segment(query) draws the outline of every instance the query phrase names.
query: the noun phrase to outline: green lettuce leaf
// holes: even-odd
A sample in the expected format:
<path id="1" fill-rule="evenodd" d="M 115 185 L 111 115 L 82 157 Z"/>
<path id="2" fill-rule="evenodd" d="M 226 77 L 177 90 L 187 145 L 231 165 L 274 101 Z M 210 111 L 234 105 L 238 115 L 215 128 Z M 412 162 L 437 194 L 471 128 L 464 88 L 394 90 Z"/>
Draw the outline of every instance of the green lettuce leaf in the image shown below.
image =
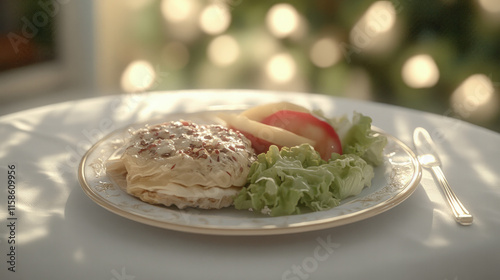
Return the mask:
<path id="1" fill-rule="evenodd" d="M 268 152 L 259 155 L 257 161 L 253 163 L 248 178 L 248 183 L 234 200 L 235 209 L 251 209 L 255 211 L 264 212 L 274 216 L 297 214 L 301 213 L 301 207 L 315 211 L 326 210 L 339 205 L 341 199 L 349 196 L 358 194 L 365 186 L 369 186 L 373 175 L 373 168 L 357 155 L 337 155 L 328 162 L 323 160 L 310 144 L 304 144 L 300 146 L 289 148 L 285 147 L 280 150 L 275 146 L 271 146 Z"/>
<path id="2" fill-rule="evenodd" d="M 357 112 L 354 112 L 351 120 L 345 115 L 341 117 L 327 120 L 334 128 L 338 135 L 342 144 L 343 154 L 354 154 L 359 156 L 365 160 L 368 163 L 374 166 L 377 166 L 383 164 L 383 150 L 387 144 L 387 140 L 385 136 L 372 132 L 371 127 L 372 119 Z"/>
<path id="3" fill-rule="evenodd" d="M 331 185 L 330 190 L 336 198 L 342 200 L 348 197 L 357 195 L 362 191 L 364 187 L 369 187 L 374 176 L 374 171 L 372 166 L 370 165 L 360 157 L 354 154 L 345 154 L 341 156 L 337 154 L 328 162 L 328 170 L 334 175 L 335 179 Z"/>

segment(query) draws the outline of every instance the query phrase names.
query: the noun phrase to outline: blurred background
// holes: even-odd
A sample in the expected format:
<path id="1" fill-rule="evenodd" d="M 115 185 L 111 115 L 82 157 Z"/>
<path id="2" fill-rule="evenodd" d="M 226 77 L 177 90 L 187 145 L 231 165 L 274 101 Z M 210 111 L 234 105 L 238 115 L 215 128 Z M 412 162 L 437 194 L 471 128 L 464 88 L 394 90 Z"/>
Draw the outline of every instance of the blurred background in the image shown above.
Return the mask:
<path id="1" fill-rule="evenodd" d="M 348 1 L 322 0 L 300 1 L 246 0 L 46 0 L 34 1 L 0 0 L 0 115 L 31 107 L 69 100 L 113 94 L 136 93 L 161 90 L 231 88 L 308 92 L 398 105 L 460 119 L 500 132 L 500 0 L 461 0 L 382 1 L 366 0 Z"/>

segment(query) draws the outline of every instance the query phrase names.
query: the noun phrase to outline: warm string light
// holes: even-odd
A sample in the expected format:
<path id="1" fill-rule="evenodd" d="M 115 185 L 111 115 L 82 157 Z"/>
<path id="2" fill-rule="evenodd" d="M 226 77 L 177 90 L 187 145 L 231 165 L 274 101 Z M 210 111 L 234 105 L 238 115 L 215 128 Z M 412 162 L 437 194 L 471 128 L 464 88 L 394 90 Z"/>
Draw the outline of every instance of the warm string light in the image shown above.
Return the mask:
<path id="1" fill-rule="evenodd" d="M 370 6 L 351 30 L 350 35 L 350 42 L 358 49 L 363 52 L 386 51 L 391 48 L 395 36 L 391 32 L 394 28 L 396 21 L 396 10 L 393 4 L 389 1 L 376 1 Z"/>
<path id="2" fill-rule="evenodd" d="M 220 66 L 227 66 L 233 64 L 238 58 L 240 54 L 240 48 L 238 43 L 235 38 L 229 35 L 221 35 L 212 40 L 208 47 L 207 53 L 210 61 L 214 64 Z"/>
<path id="3" fill-rule="evenodd" d="M 338 62 L 341 59 L 342 55 L 340 48 L 339 49 L 338 44 L 334 38 L 321 38 L 314 43 L 311 49 L 309 54 L 311 62 L 315 65 L 321 68 L 326 68 L 331 66 Z"/>
<path id="4" fill-rule="evenodd" d="M 431 56 L 426 54 L 420 54 L 409 58 L 405 63 L 402 68 L 402 76 L 403 80 L 409 87 L 416 88 L 429 88 L 435 86 L 439 79 L 439 70 L 435 62 Z"/>
<path id="5" fill-rule="evenodd" d="M 479 0 L 478 2 L 480 5 L 485 11 L 493 14 L 500 13 L 500 1 L 496 0 Z"/>
<path id="6" fill-rule="evenodd" d="M 452 110 L 461 117 L 465 119 L 479 121 L 488 121 L 495 117 L 500 109 L 499 107 L 500 99 L 495 90 L 493 83 L 490 78 L 483 74 L 474 74 L 465 79 L 457 88 L 453 93 L 450 99 L 450 103 Z"/>
<path id="7" fill-rule="evenodd" d="M 121 85 L 122 89 L 126 92 L 138 92 L 145 91 L 151 88 L 156 78 L 156 74 L 154 69 L 150 62 L 143 60 L 137 60 L 131 62 L 126 68 L 123 73 L 121 79 Z"/>
<path id="8" fill-rule="evenodd" d="M 185 21 L 194 15 L 195 8 L 195 4 L 193 0 L 162 0 L 161 5 L 161 11 L 164 18 L 168 21 L 173 23 L 177 23 Z"/>
<path id="9" fill-rule="evenodd" d="M 283 38 L 287 37 L 291 35 L 299 29 L 300 17 L 298 12 L 293 6 L 289 4 L 281 3 L 282 4 L 277 4 L 271 7 L 266 16 L 266 23 L 269 30 L 272 34 L 278 38 Z"/>
<path id="10" fill-rule="evenodd" d="M 265 70 L 268 76 L 275 82 L 279 83 L 283 83 L 288 82 L 292 80 L 296 74 L 296 70 L 297 66 L 295 61 L 291 55 L 287 53 L 280 53 L 275 55 L 268 61 L 266 65 Z"/>
<path id="11" fill-rule="evenodd" d="M 206 33 L 212 35 L 220 34 L 226 31 L 230 25 L 231 21 L 231 15 L 227 7 L 219 4 L 211 4 L 206 6 L 201 13 L 199 20 L 199 24 L 201 29 Z"/>
<path id="12" fill-rule="evenodd" d="M 227 33 L 232 21 L 232 11 L 224 1 L 212 2 L 203 7 L 195 0 L 161 0 L 161 12 L 165 21 L 175 27 L 177 35 L 189 32 L 198 36 L 205 34 L 212 37 L 206 48 L 206 56 L 209 63 L 202 68 L 203 72 L 223 69 L 240 61 L 242 57 L 254 57 L 263 67 L 262 73 L 266 80 L 265 87 L 282 87 L 301 79 L 298 70 L 300 66 L 294 56 L 281 44 L 285 40 L 293 42 L 302 36 L 307 22 L 295 7 L 287 3 L 274 4 L 267 12 L 264 24 L 267 29 L 265 40 L 258 40 L 258 49 L 253 49 L 251 54 L 243 53 L 249 49 L 245 42 L 239 42 L 235 36 Z M 342 43 L 334 34 L 324 33 L 309 45 L 308 58 L 311 64 L 319 68 L 326 69 L 338 64 L 345 56 L 346 46 L 357 49 L 353 56 L 362 53 L 373 56 L 379 50 L 388 49 L 393 40 L 397 16 L 397 9 L 391 1 L 376 1 L 369 7 L 350 31 L 348 41 Z M 490 79 L 484 75 L 477 74 L 469 77 L 460 84 L 450 98 L 450 105 L 457 114 L 465 119 L 487 120 L 493 118 L 498 113 L 497 96 Z M 435 87 L 440 79 L 440 69 L 431 55 L 423 53 L 409 57 L 402 66 L 400 74 L 403 81 L 409 88 L 422 89 Z M 123 90 L 129 92 L 145 91 L 153 87 L 158 75 L 150 62 L 143 60 L 131 61 L 123 72 L 121 83 Z M 190 61 L 189 39 L 179 36 L 164 46 L 161 53 L 162 60 L 168 71 L 183 69 Z M 366 74 L 356 78 L 354 82 L 350 79 L 345 86 L 346 92 L 370 91 L 369 78 Z M 479 0 L 478 4 L 484 11 L 492 14 L 500 12 L 500 2 L 491 0 Z M 150 0 L 144 0 L 133 5 L 140 6 L 147 5 Z M 359 83 L 363 76 L 367 82 Z M 358 86 L 350 89 L 351 84 Z M 257 32 L 249 36 L 258 36 Z M 368 94 L 363 97 L 370 98 Z"/>

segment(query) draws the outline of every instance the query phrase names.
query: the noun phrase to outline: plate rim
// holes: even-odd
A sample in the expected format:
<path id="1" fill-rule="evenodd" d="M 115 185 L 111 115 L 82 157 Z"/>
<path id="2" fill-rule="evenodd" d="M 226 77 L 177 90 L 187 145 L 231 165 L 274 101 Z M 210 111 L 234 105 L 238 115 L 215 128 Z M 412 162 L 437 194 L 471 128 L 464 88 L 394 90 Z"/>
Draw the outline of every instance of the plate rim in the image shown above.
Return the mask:
<path id="1" fill-rule="evenodd" d="M 383 202 L 355 212 L 323 219 L 289 224 L 285 227 L 274 226 L 265 226 L 258 228 L 238 228 L 223 226 L 219 226 L 215 227 L 207 225 L 203 226 L 160 221 L 147 216 L 129 212 L 111 204 L 91 188 L 85 177 L 85 165 L 89 157 L 99 146 L 117 132 L 145 122 L 137 122 L 114 130 L 106 135 L 91 146 L 83 156 L 78 167 L 78 180 L 82 189 L 87 196 L 97 204 L 107 210 L 122 217 L 144 224 L 165 229 L 198 234 L 230 236 L 246 236 L 273 235 L 297 233 L 313 231 L 331 228 L 353 223 L 373 217 L 393 208 L 409 198 L 417 188 L 420 182 L 422 175 L 422 169 L 414 152 L 403 142 L 396 137 L 383 131 L 383 130 L 372 125 L 372 130 L 389 138 L 393 141 L 407 153 L 415 170 L 411 178 L 405 186 L 396 194 Z M 166 115 L 202 113 L 214 112 L 210 110 L 195 112 L 185 112 L 171 113 Z"/>

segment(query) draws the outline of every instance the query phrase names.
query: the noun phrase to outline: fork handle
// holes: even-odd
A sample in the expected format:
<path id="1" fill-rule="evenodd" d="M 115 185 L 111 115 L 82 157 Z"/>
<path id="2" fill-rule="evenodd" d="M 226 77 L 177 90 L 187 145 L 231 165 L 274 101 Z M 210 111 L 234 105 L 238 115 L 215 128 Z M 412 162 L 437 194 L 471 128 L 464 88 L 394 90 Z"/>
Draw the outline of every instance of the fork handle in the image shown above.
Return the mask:
<path id="1" fill-rule="evenodd" d="M 446 178 L 442 170 L 439 166 L 433 166 L 432 169 L 444 192 L 446 198 L 452 210 L 456 220 L 459 224 L 464 225 L 471 225 L 473 221 L 473 217 L 463 205 L 453 191 Z"/>

